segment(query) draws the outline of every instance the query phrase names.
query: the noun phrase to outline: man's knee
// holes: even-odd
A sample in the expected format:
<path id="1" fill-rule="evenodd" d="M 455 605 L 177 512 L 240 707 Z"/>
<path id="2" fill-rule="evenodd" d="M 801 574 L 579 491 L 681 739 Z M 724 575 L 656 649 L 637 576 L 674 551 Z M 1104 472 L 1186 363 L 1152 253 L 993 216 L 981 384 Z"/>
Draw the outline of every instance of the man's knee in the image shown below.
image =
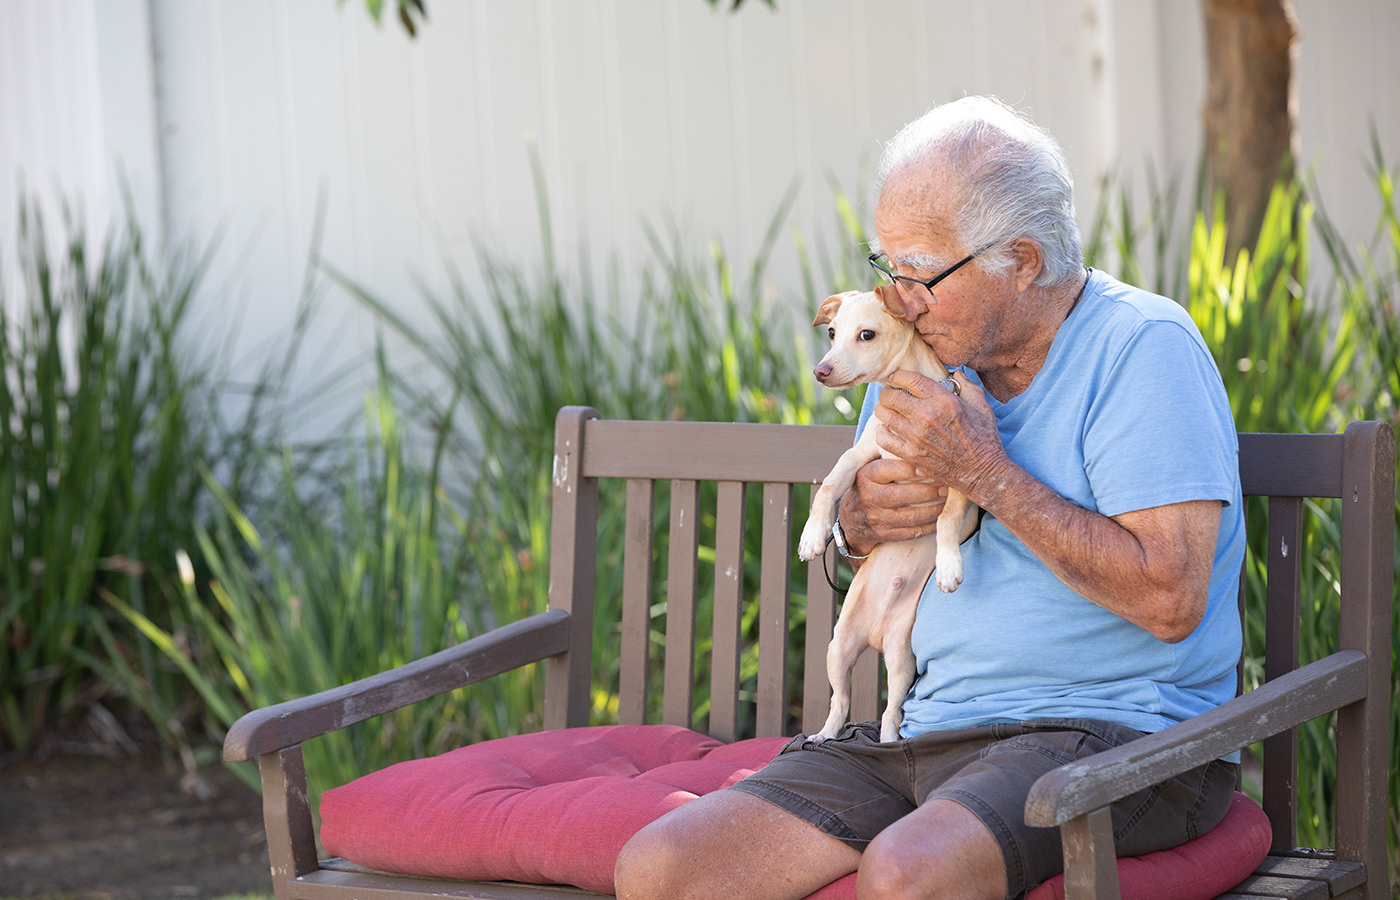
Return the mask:
<path id="1" fill-rule="evenodd" d="M 615 864 L 614 874 L 616 894 L 620 900 L 646 900 L 665 896 L 666 873 L 674 864 L 673 845 L 664 835 L 662 828 L 653 823 L 633 836 L 622 849 Z"/>
<path id="2" fill-rule="evenodd" d="M 1005 882 L 998 873 L 968 873 L 943 856 L 923 857 L 901 852 L 890 845 L 882 848 L 872 844 L 863 857 L 858 873 L 857 896 L 863 900 L 967 900 L 971 898 L 1000 898 L 1004 894 L 994 885 Z"/>
<path id="3" fill-rule="evenodd" d="M 889 900 L 929 896 L 924 893 L 934 886 L 928 882 L 928 871 L 925 865 L 915 865 L 915 860 L 896 851 L 887 845 L 872 844 L 863 855 L 857 878 L 857 893 L 861 900 Z"/>
<path id="4" fill-rule="evenodd" d="M 999 847 L 978 820 L 964 809 L 946 801 L 934 801 L 931 806 L 885 830 L 868 847 L 861 860 L 858 877 L 858 896 L 863 900 L 885 900 L 889 898 L 921 898 L 925 900 L 969 900 L 976 897 L 997 900 L 1006 896 L 1006 877 Z"/>

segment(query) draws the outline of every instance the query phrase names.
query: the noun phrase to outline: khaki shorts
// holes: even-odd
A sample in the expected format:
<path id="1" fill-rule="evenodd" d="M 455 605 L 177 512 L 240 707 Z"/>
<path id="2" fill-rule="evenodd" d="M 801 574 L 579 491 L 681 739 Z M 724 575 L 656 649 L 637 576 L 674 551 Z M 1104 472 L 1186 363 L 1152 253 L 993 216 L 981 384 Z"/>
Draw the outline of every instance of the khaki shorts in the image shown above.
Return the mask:
<path id="1" fill-rule="evenodd" d="M 1026 826 L 1023 809 L 1031 786 L 1042 774 L 1069 762 L 1130 741 L 1142 734 L 1125 726 L 1089 719 L 1043 719 L 929 733 L 885 744 L 879 743 L 879 723 L 852 723 L 831 740 L 816 744 L 802 734 L 791 740 L 768 766 L 732 787 L 772 803 L 861 851 L 881 830 L 931 798 L 952 800 L 968 809 L 984 823 L 1000 845 L 1007 871 L 1008 897 L 1017 897 L 1064 868 L 1059 829 Z M 1123 799 L 1111 808 L 1118 855 L 1135 856 L 1175 846 L 1202 835 L 1224 818 L 1236 786 L 1238 766 L 1218 760 Z"/>

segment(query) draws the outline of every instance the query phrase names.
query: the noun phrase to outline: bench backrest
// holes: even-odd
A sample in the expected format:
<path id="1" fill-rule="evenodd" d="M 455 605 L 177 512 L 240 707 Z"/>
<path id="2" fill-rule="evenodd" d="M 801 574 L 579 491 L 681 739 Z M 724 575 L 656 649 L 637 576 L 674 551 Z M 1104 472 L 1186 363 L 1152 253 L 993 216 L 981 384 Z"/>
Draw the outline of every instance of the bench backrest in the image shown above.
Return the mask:
<path id="1" fill-rule="evenodd" d="M 589 408 L 568 407 L 558 414 L 555 449 L 550 606 L 571 611 L 571 650 L 546 662 L 545 728 L 589 724 L 597 684 L 616 685 L 617 722 L 640 725 L 659 707 L 661 722 L 705 729 L 722 740 L 820 730 L 830 700 L 824 660 L 838 604 L 819 561 L 797 563 L 794 534 L 806 519 L 810 485 L 819 483 L 855 436 L 849 427 L 600 420 Z M 1265 680 L 1275 678 L 1299 666 L 1304 500 L 1329 497 L 1341 503 L 1339 648 L 1360 649 L 1374 661 L 1368 698 L 1338 713 L 1337 837 L 1339 856 L 1385 860 L 1385 805 L 1388 756 L 1395 455 L 1393 431 L 1382 423 L 1362 422 L 1340 435 L 1241 434 L 1241 473 L 1245 495 L 1268 498 Z M 1263 805 L 1273 822 L 1276 848 L 1292 848 L 1296 835 L 1297 735 L 1291 731 L 1265 743 Z M 617 621 L 598 621 L 600 482 L 625 483 L 621 597 L 603 597 Z M 878 718 L 882 680 L 878 656 L 867 651 L 853 676 L 852 720 Z M 617 672 L 594 672 L 594 635 L 618 640 Z M 666 545 L 664 589 L 654 590 L 653 558 L 658 538 Z M 653 628 L 664 608 L 665 654 L 653 653 Z M 701 666 L 700 693 L 709 697 L 697 707 L 697 640 L 711 647 Z M 669 529 L 656 529 L 658 487 L 667 500 Z"/>
<path id="2" fill-rule="evenodd" d="M 819 483 L 855 436 L 851 427 L 599 420 L 590 408 L 569 407 L 559 413 L 555 444 L 550 607 L 571 610 L 574 633 L 569 654 L 546 663 L 545 728 L 587 724 L 593 699 L 592 645 L 598 552 L 599 480 L 622 479 L 626 509 L 617 686 L 619 723 L 639 724 L 646 720 L 654 663 L 649 652 L 653 605 L 665 603 L 665 652 L 662 664 L 661 722 L 691 727 L 697 724 L 694 701 L 696 626 L 706 616 L 713 621 L 707 732 L 721 739 L 789 734 L 794 730 L 788 710 L 802 702 L 801 729 L 820 730 L 829 699 L 823 659 L 836 617 L 836 596 L 817 562 L 796 565 L 793 531 L 806 520 L 807 491 L 796 488 Z M 789 678 L 794 565 L 805 569 L 805 626 L 798 645 L 806 649 L 800 692 Z M 653 549 L 656 487 L 661 482 L 669 493 L 665 594 L 653 597 Z M 743 688 L 742 661 L 756 650 L 743 644 L 744 618 L 755 557 L 758 563 L 757 679 L 751 694 Z M 859 664 L 852 716 L 874 718 L 879 698 L 879 661 L 872 651 Z M 713 521 L 713 596 L 699 595 L 699 551 L 702 516 Z M 713 482 L 714 508 L 701 509 L 701 485 Z M 751 501 L 762 501 L 758 522 L 750 522 Z"/>

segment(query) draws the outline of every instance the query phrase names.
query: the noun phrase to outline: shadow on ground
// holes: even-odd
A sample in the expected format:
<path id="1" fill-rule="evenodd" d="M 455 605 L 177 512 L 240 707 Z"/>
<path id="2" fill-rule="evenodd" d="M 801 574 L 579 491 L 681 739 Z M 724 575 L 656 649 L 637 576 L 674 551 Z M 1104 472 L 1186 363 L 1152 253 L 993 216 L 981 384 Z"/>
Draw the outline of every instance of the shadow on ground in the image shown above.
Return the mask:
<path id="1" fill-rule="evenodd" d="M 21 761 L 0 772 L 0 897 L 80 900 L 163 900 L 167 898 L 213 898 L 252 893 L 271 896 L 271 884 L 258 795 L 218 764 L 201 770 L 204 798 L 181 790 L 180 772 L 151 755 L 122 759 L 73 756 Z"/>

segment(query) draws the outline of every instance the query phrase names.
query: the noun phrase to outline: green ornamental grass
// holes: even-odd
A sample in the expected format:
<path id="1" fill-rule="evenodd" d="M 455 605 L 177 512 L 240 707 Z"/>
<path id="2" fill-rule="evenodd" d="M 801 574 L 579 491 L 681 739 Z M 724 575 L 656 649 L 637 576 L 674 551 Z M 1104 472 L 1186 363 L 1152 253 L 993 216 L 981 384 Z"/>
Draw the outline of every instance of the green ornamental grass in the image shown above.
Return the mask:
<path id="1" fill-rule="evenodd" d="M 0 643 L 0 750 L 29 751 L 49 732 L 123 700 L 96 670 L 118 666 L 141 676 L 149 687 L 137 703 L 151 716 L 174 717 L 184 690 L 165 675 L 148 643 L 113 640 L 104 595 L 117 594 L 157 621 L 170 622 L 172 549 L 190 530 L 191 510 L 197 507 L 201 481 L 190 464 L 206 457 L 211 441 L 209 370 L 188 365 L 179 348 L 203 262 L 178 260 L 163 270 L 152 265 L 137 230 L 129 225 L 110 234 L 94 256 L 87 247 L 81 223 L 69 215 L 62 239 L 49 231 L 36 203 L 20 209 L 18 254 L 22 291 L 17 308 L 0 297 Z"/>

